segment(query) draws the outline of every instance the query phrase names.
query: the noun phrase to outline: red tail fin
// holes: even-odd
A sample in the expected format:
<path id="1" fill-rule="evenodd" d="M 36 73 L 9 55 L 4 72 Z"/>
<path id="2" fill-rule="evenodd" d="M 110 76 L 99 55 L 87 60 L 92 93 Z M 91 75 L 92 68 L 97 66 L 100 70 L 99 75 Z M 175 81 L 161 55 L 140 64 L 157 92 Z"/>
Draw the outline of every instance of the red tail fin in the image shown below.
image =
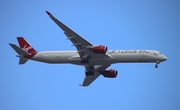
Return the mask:
<path id="1" fill-rule="evenodd" d="M 30 53 L 36 53 L 36 51 L 26 40 L 22 37 L 17 37 L 17 38 L 20 48 L 24 50 L 25 52 Z"/>

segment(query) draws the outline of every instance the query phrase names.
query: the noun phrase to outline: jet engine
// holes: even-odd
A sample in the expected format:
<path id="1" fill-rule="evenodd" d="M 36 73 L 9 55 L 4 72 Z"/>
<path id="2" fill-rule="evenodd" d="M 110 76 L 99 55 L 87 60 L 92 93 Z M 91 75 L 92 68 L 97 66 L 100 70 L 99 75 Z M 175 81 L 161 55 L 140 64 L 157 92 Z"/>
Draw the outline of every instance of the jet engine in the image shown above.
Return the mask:
<path id="1" fill-rule="evenodd" d="M 99 45 L 101 46 L 94 46 L 92 49 L 93 52 L 96 53 L 101 54 L 105 54 L 107 51 L 107 47 L 105 46 Z"/>
<path id="2" fill-rule="evenodd" d="M 115 70 L 109 69 L 111 70 L 106 70 L 101 74 L 105 77 L 110 78 L 116 78 L 118 74 L 118 72 L 119 71 Z"/>

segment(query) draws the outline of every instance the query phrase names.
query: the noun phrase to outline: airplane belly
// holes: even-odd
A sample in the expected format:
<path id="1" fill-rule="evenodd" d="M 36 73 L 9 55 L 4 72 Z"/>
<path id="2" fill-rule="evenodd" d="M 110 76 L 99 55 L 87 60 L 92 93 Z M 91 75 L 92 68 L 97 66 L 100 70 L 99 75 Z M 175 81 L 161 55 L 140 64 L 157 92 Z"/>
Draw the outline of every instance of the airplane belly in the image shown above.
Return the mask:
<path id="1" fill-rule="evenodd" d="M 108 64 L 107 59 L 108 58 L 90 58 L 89 61 L 88 65 L 101 65 Z M 71 64 L 82 65 L 87 65 L 85 64 L 80 63 L 80 59 L 81 59 L 78 55 L 76 56 L 71 57 L 68 59 Z"/>
<path id="2" fill-rule="evenodd" d="M 103 58 L 101 59 L 93 59 L 89 62 L 92 64 L 95 65 L 99 65 L 110 64 L 107 62 L 107 58 Z"/>
<path id="3" fill-rule="evenodd" d="M 138 55 L 134 55 L 130 54 L 132 55 L 128 54 L 118 54 L 116 55 L 112 55 L 111 54 L 112 58 L 108 58 L 107 61 L 110 63 L 120 63 L 123 62 L 121 63 L 128 62 L 138 62 L 141 58 L 142 57 Z"/>
<path id="4" fill-rule="evenodd" d="M 70 56 L 61 55 L 58 55 L 54 56 L 54 63 L 69 63 L 68 59 L 69 57 Z"/>
<path id="5" fill-rule="evenodd" d="M 36 55 L 31 59 L 33 60 L 47 63 L 69 63 L 68 58 L 70 57 L 68 55 L 54 54 L 45 53 L 41 53 Z"/>
<path id="6" fill-rule="evenodd" d="M 117 55 L 112 55 L 112 58 L 109 58 L 108 61 L 110 63 L 132 63 L 135 62 L 133 63 L 140 62 L 138 63 L 145 62 L 152 62 L 152 58 L 148 55 L 144 54 L 121 54 Z"/>

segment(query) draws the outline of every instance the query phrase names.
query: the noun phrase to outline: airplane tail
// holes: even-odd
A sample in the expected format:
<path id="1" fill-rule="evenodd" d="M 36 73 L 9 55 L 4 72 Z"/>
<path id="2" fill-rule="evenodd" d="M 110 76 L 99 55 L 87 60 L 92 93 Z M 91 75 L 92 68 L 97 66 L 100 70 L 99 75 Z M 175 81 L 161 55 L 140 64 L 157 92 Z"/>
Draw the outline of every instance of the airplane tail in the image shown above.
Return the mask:
<path id="1" fill-rule="evenodd" d="M 17 38 L 20 48 L 29 54 L 34 53 L 36 53 L 36 51 L 26 40 L 22 37 L 17 37 Z"/>
<path id="2" fill-rule="evenodd" d="M 20 48 L 16 45 L 14 44 L 9 43 L 9 44 L 19 55 L 16 56 L 19 57 L 20 57 L 19 62 L 19 64 L 24 64 L 29 60 L 23 57 L 26 56 L 31 56 L 31 54 L 36 53 L 36 50 L 22 37 L 17 37 L 17 38 Z"/>

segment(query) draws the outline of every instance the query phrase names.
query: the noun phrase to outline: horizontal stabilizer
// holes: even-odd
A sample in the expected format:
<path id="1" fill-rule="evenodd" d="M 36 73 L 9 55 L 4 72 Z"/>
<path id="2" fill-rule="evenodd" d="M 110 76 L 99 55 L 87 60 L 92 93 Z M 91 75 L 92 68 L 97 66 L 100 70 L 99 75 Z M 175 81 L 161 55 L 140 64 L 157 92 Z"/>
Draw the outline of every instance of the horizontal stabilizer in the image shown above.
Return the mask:
<path id="1" fill-rule="evenodd" d="M 20 58 L 19 60 L 19 64 L 25 64 L 28 60 L 29 59 Z"/>
<path id="2" fill-rule="evenodd" d="M 27 53 L 16 45 L 14 44 L 9 43 L 10 46 L 20 55 L 30 55 Z M 19 58 L 19 64 L 25 64 L 28 60 L 29 59 Z"/>
<path id="3" fill-rule="evenodd" d="M 14 44 L 9 43 L 10 46 L 20 55 L 30 55 L 24 51 L 16 45 Z"/>

